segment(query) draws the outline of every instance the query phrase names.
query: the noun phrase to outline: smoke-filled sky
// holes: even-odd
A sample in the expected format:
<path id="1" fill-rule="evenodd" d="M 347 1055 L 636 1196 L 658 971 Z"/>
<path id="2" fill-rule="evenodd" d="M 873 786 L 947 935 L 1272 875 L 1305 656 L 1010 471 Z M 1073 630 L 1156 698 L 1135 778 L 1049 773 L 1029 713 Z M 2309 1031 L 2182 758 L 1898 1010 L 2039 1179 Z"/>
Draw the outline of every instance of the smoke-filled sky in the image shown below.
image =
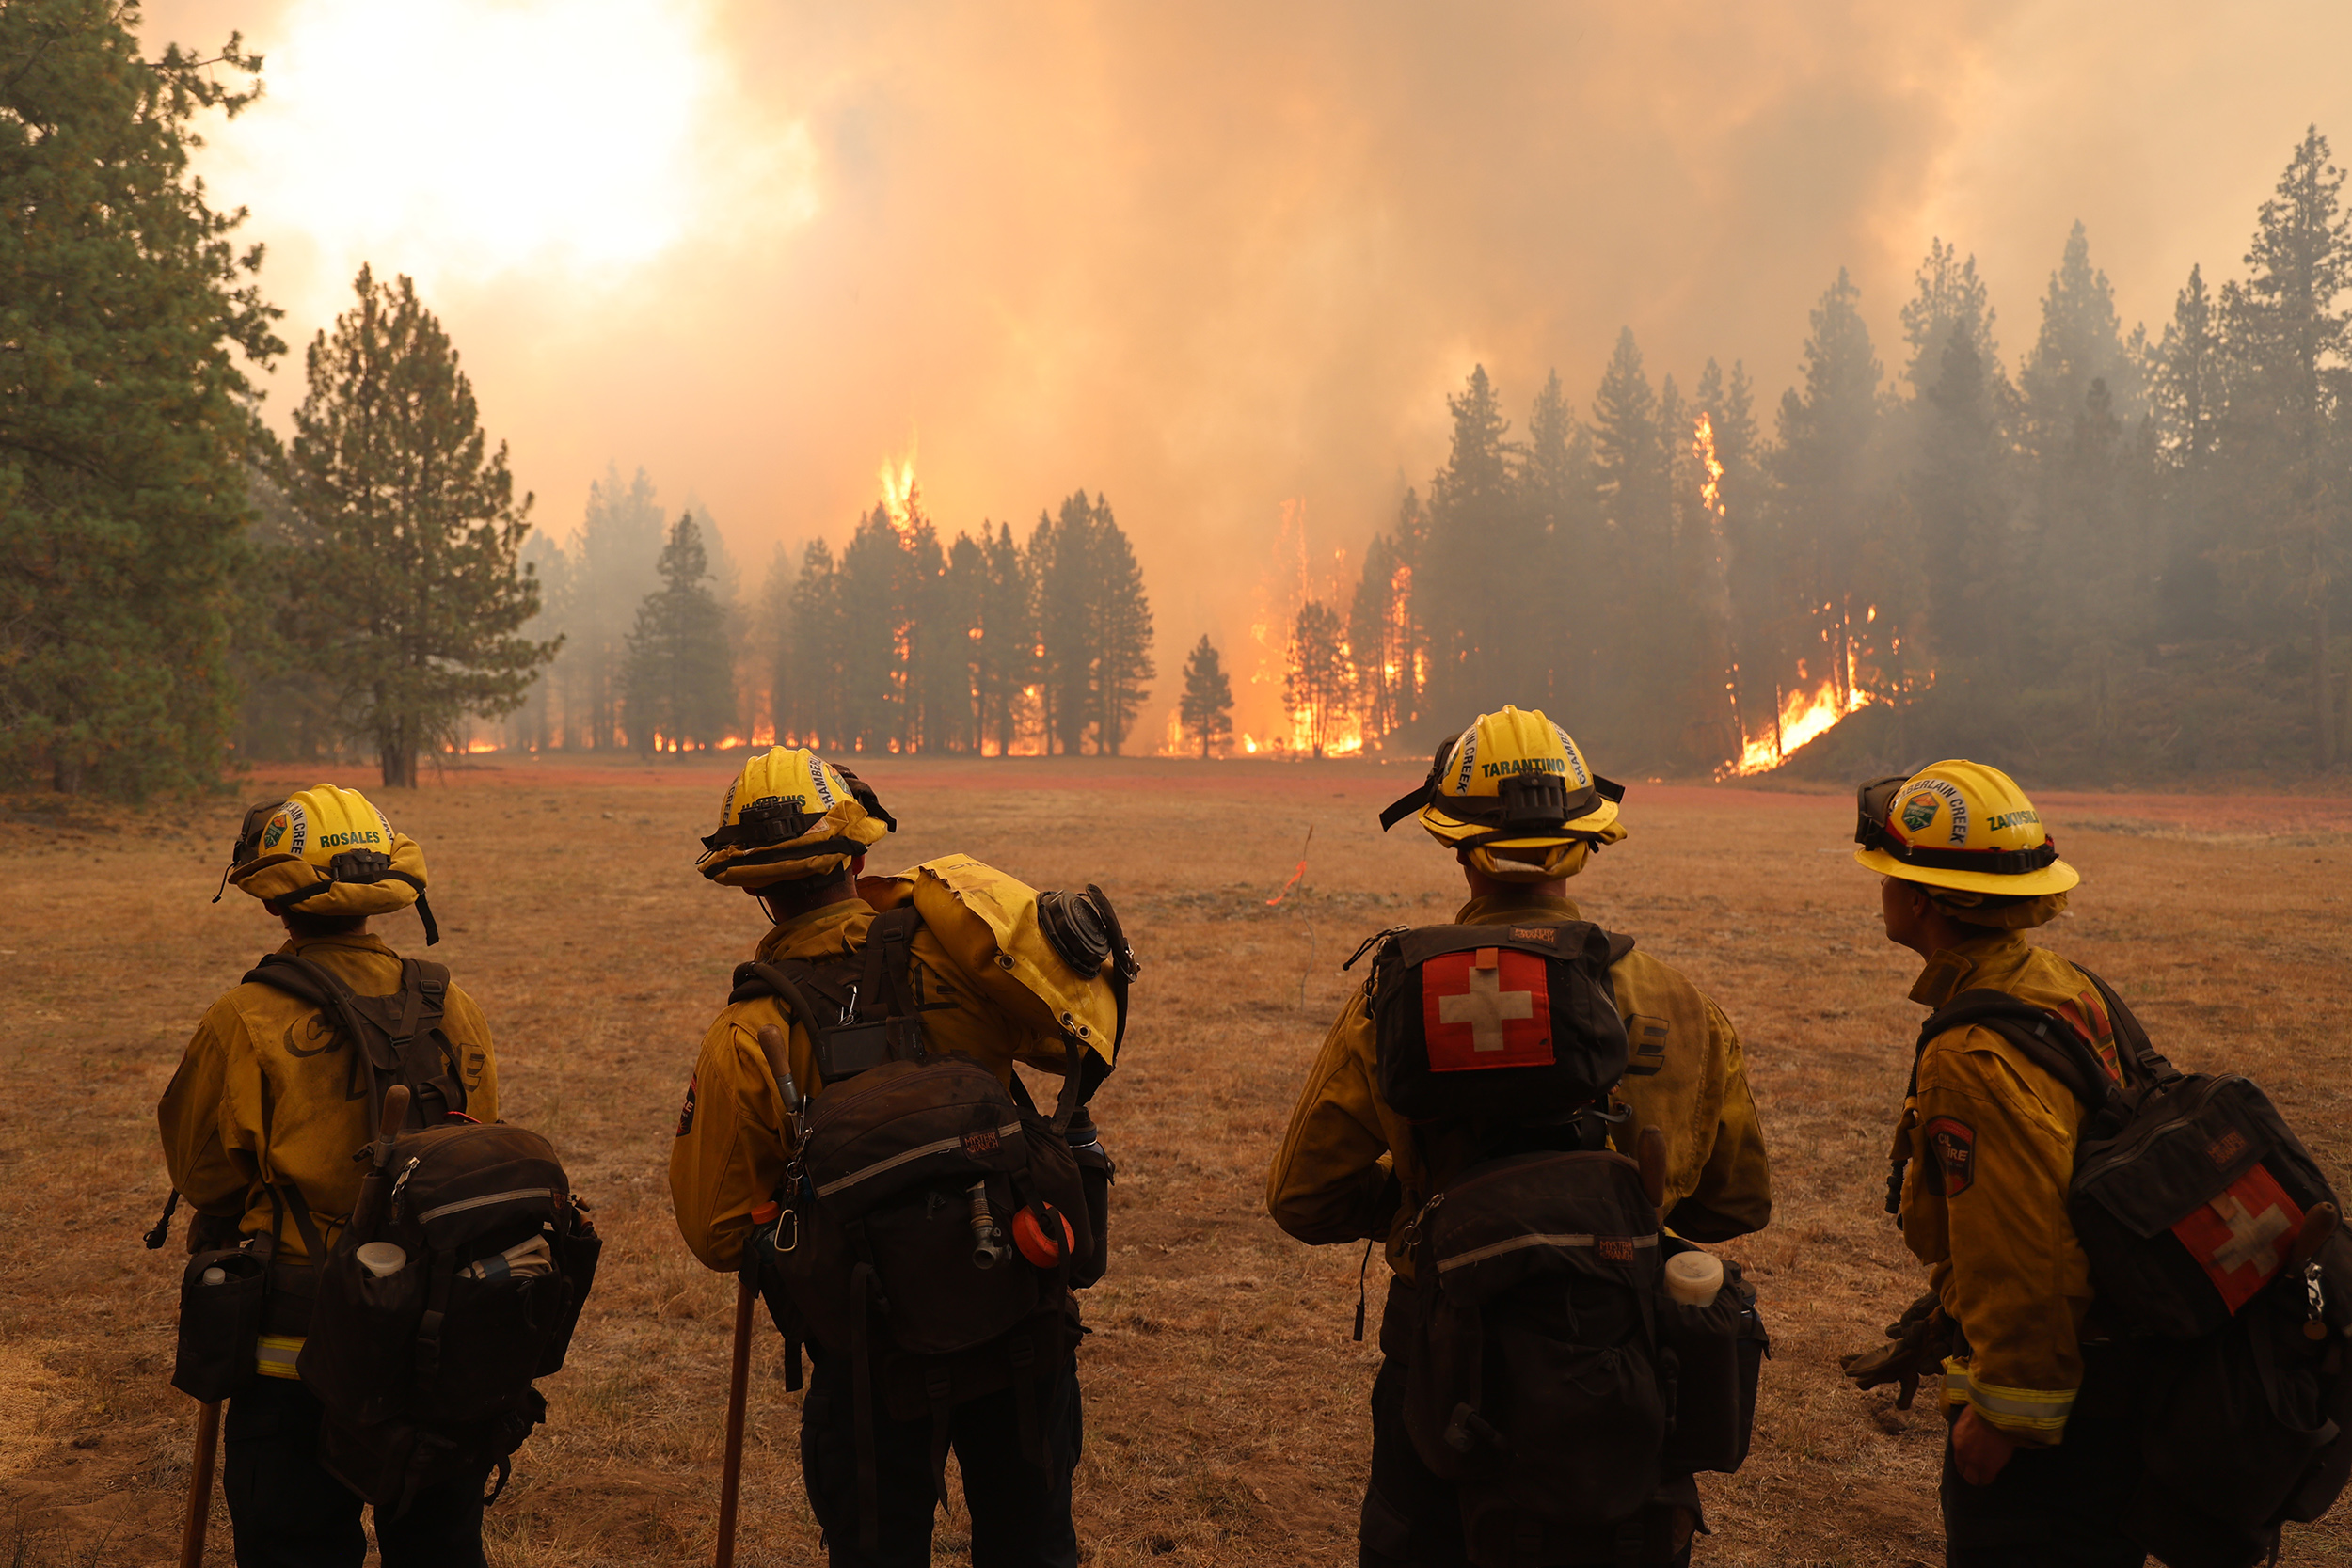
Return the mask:
<path id="1" fill-rule="evenodd" d="M 948 535 L 985 517 L 1027 523 L 1073 488 L 1105 491 L 1137 546 L 1156 612 L 1160 677 L 1137 740 L 1155 740 L 1185 646 L 1207 629 L 1247 676 L 1252 614 L 1282 587 L 1276 545 L 1287 505 L 1323 569 L 1359 546 L 1444 454 L 1446 393 L 1483 360 L 1518 418 L 1552 366 L 1582 407 L 1621 325 L 1688 390 L 1706 356 L 1744 360 L 1766 404 L 1793 378 L 1807 310 L 1842 264 L 1859 281 L 1883 361 L 1898 362 L 1895 313 L 1932 235 L 1979 258 L 2013 367 L 2071 222 L 2082 219 L 2125 319 L 2159 327 L 2191 262 L 2234 276 L 2260 202 L 2311 120 L 2352 156 L 2352 10 L 2323 2 L 2218 8 L 2180 3 L 1649 4 L 818 4 L 796 0 L 165 0 L 147 8 L 146 41 L 214 46 L 235 28 L 268 59 L 264 101 L 210 135 L 200 165 L 217 202 L 246 205 L 296 349 L 343 305 L 358 263 L 411 274 L 450 329 L 543 528 L 565 536 L 607 463 L 646 467 L 672 508 L 698 497 L 755 583 L 773 542 L 842 535 L 877 497 L 877 467 L 914 444 L 926 507 Z M 301 396 L 298 352 L 271 379 L 279 419 Z M 1263 722 L 1275 694 L 1240 684 L 1243 727 Z"/>

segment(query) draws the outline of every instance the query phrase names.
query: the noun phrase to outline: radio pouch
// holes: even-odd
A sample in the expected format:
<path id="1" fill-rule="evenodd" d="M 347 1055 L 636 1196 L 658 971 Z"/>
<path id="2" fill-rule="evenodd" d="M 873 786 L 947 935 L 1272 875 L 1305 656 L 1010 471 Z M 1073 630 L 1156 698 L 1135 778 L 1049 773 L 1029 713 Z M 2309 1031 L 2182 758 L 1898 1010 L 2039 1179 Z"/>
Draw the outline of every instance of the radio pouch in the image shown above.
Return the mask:
<path id="1" fill-rule="evenodd" d="M 216 1402 L 237 1394 L 256 1374 L 257 1345 L 263 1324 L 274 1242 L 262 1235 L 245 1247 L 200 1252 L 192 1258 L 183 1270 L 172 1386 L 202 1402 Z M 223 1277 L 208 1284 L 204 1276 L 217 1269 Z"/>

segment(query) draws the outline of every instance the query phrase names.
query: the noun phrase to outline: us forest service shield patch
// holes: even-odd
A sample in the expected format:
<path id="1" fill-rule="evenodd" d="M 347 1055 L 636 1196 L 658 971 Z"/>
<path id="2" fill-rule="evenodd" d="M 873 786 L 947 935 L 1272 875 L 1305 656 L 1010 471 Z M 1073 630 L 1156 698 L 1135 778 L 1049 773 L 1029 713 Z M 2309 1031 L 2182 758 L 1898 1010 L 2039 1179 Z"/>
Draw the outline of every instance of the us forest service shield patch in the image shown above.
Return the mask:
<path id="1" fill-rule="evenodd" d="M 1944 1196 L 1947 1198 L 1959 1196 L 1969 1188 L 1974 1179 L 1974 1131 L 1968 1124 L 1951 1117 L 1940 1116 L 1927 1121 L 1924 1131 L 1943 1176 Z"/>

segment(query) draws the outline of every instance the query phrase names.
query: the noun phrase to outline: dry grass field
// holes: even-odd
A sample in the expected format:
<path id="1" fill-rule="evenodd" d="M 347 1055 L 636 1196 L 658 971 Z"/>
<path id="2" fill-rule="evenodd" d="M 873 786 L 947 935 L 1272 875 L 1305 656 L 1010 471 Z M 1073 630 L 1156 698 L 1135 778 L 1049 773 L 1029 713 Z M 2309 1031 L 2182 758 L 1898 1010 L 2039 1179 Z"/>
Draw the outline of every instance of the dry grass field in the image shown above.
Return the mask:
<path id="1" fill-rule="evenodd" d="M 966 850 L 1046 887 L 1101 880 L 1116 896 L 1146 965 L 1122 1068 L 1096 1102 L 1118 1164 L 1113 1273 L 1089 1299 L 1087 1452 L 1076 1484 L 1081 1538 L 1095 1565 L 1351 1563 L 1375 1353 L 1349 1341 L 1359 1249 L 1299 1247 L 1262 1215 L 1263 1172 L 1299 1079 L 1349 982 L 1337 966 L 1372 929 L 1450 915 L 1459 874 L 1416 830 L 1378 834 L 1376 810 L 1412 779 L 1368 764 L 881 763 L 869 772 L 907 829 L 874 856 L 879 867 Z M 706 886 L 689 868 L 733 762 L 522 765 L 458 770 L 383 805 L 427 847 L 447 960 L 497 1031 L 504 1114 L 552 1135 L 609 1241 L 604 1270 L 552 1407 L 492 1518 L 490 1560 L 508 1568 L 708 1560 L 733 1280 L 703 1272 L 674 1234 L 663 1173 L 677 1104 L 703 1028 L 760 927 L 749 899 Z M 208 906 L 240 802 L 107 812 L 21 797 L 0 815 L 0 1561 L 166 1562 L 186 1479 L 193 1405 L 167 1386 L 179 1254 L 139 1247 L 166 1191 L 151 1113 L 197 1016 L 273 939 L 259 908 L 236 894 Z M 1703 1481 L 1714 1532 L 1698 1560 L 1726 1565 L 1939 1563 L 1933 1485 L 1941 1423 L 1845 1386 L 1835 1370 L 1917 1291 L 1917 1273 L 1880 1209 L 1885 1148 L 1919 1012 L 1903 998 L 1916 962 L 1880 939 L 1873 879 L 1850 863 L 1851 797 L 1650 785 L 1629 798 L 1629 838 L 1572 886 L 1586 912 L 1680 967 L 1739 1022 L 1776 1164 L 1777 1212 L 1770 1230 L 1728 1247 L 1760 1287 L 1774 1341 L 1754 1453 L 1741 1474 Z M 2352 857 L 2352 800 L 2050 795 L 2039 802 L 2087 885 L 2042 940 L 2109 975 L 2183 1066 L 2233 1063 L 2257 1074 L 2336 1173 L 2351 1173 L 2344 891 Z M 797 1418 L 768 1333 L 755 1358 L 742 1562 L 769 1566 L 818 1560 L 793 1454 Z M 2291 1563 L 2352 1561 L 2344 1511 L 2287 1539 Z M 1304 891 L 1268 906 L 1313 829 Z M 961 1512 L 941 1523 L 938 1560 L 963 1562 Z M 412 952 L 421 934 L 407 913 L 378 926 Z M 217 1512 L 211 1562 L 230 1562 L 225 1514 Z M 268 774 L 248 794 L 316 782 Z"/>

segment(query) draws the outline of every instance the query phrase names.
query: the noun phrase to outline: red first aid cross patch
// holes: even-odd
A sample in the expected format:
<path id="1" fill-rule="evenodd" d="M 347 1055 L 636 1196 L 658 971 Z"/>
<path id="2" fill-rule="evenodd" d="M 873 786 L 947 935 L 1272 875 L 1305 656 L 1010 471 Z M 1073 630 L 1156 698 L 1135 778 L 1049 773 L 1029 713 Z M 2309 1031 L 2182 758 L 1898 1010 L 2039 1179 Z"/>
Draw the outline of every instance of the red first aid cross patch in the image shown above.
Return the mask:
<path id="1" fill-rule="evenodd" d="M 2206 1273 L 2233 1314 L 2277 1274 L 2293 1241 L 2301 1227 L 2303 1213 L 2264 1165 L 2256 1164 L 2221 1194 L 2170 1228 Z"/>
<path id="2" fill-rule="evenodd" d="M 1540 957 L 1506 948 L 1484 948 L 1435 957 L 1421 965 L 1427 1055 L 1432 1071 L 1454 1071 L 1509 1067 L 1552 1066 L 1554 1060 L 1546 961 Z"/>

